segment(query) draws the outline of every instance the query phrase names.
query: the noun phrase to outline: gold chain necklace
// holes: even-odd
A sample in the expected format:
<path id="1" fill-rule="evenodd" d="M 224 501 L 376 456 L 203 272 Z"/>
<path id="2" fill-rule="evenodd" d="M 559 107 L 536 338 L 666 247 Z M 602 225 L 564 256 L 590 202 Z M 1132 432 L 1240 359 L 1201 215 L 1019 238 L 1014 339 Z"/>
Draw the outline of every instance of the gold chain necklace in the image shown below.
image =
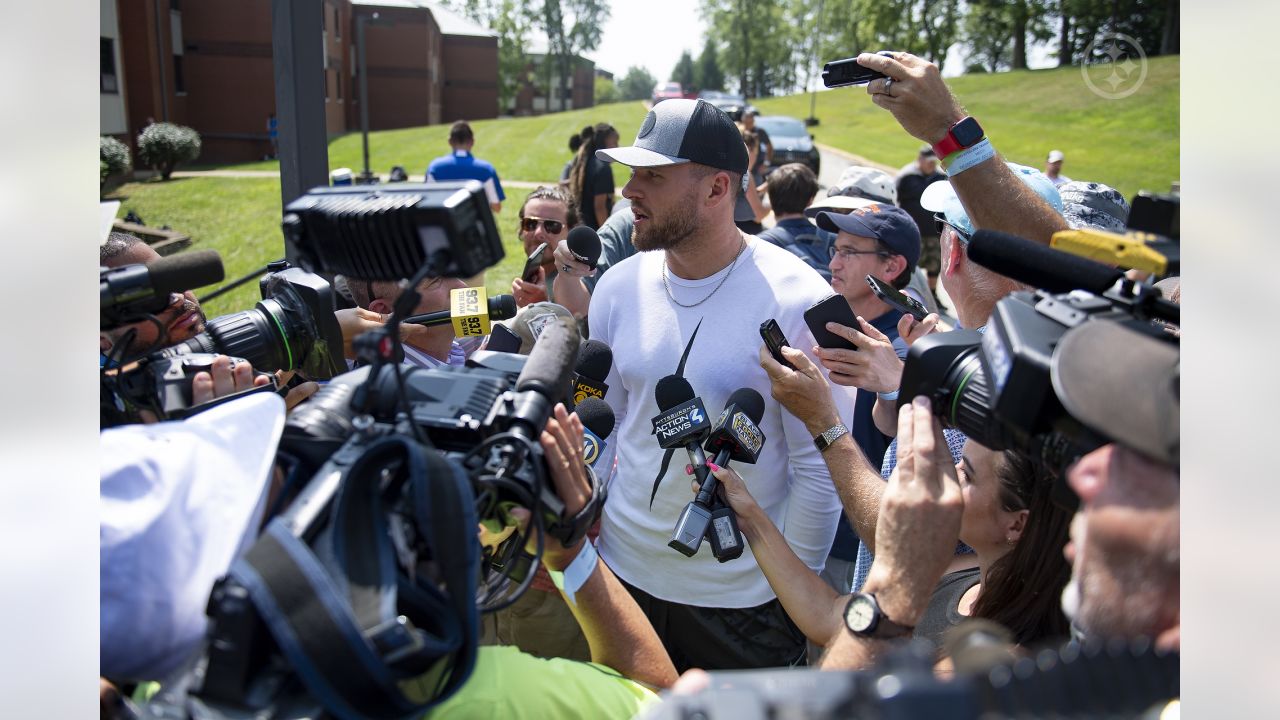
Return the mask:
<path id="1" fill-rule="evenodd" d="M 742 236 L 740 246 L 729 267 L 729 270 L 710 293 L 700 300 L 691 304 L 684 304 L 675 299 L 670 287 L 667 275 L 668 275 L 667 263 L 664 255 L 662 270 L 662 277 L 664 288 L 671 301 L 683 308 L 691 308 L 702 304 L 711 298 L 720 288 L 725 283 L 736 267 L 736 263 L 745 248 L 745 236 Z"/>

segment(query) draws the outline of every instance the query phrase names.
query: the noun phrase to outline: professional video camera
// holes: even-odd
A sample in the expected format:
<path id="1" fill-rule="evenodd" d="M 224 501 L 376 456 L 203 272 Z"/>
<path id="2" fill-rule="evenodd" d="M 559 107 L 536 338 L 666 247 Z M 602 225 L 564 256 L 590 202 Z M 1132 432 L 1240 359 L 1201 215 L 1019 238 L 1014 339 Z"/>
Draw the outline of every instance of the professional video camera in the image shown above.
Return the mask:
<path id="1" fill-rule="evenodd" d="M 1178 325 L 1180 307 L 1163 299 L 1159 290 L 1124 278 L 1120 270 L 1002 233 L 978 230 L 968 247 L 969 258 L 999 273 L 1044 289 L 1015 292 L 998 302 L 984 332 L 962 331 L 930 335 L 912 345 L 905 363 L 898 403 L 902 405 L 919 395 L 929 396 L 944 425 L 956 428 L 983 445 L 996 450 L 1016 449 L 1061 470 L 1081 455 L 1111 440 L 1067 412 L 1057 369 L 1062 360 L 1061 348 L 1064 335 L 1086 323 L 1111 323 L 1133 332 L 1132 337 L 1178 346 L 1167 324 Z M 1114 402 L 1127 402 L 1135 398 L 1116 397 Z M 1124 348 L 1115 348 L 1118 357 Z"/>
<path id="2" fill-rule="evenodd" d="M 159 419 L 176 419 L 239 395 L 228 396 L 197 407 L 192 407 L 192 379 L 197 372 L 208 371 L 218 354 L 250 362 L 259 375 L 281 370 L 296 370 L 307 379 L 324 380 L 344 370 L 342 333 L 334 314 L 335 305 L 330 284 L 321 277 L 281 261 L 268 266 L 269 272 L 259 280 L 262 299 L 253 309 L 208 320 L 205 332 L 183 342 L 158 350 L 149 350 L 140 358 L 115 357 L 102 374 L 102 414 L 105 425 L 136 421 L 141 410 L 148 410 Z M 103 302 L 102 319 L 104 329 L 112 329 L 163 310 L 174 282 L 156 279 L 157 273 L 152 270 L 150 288 L 141 280 L 130 283 L 136 291 L 110 293 L 110 286 L 123 284 L 120 279 L 146 277 L 147 267 L 139 265 L 102 271 Z M 193 260 L 205 266 L 216 263 L 216 281 L 222 277 L 221 263 L 214 251 L 203 251 L 197 258 L 187 261 L 181 280 L 189 288 L 209 283 L 193 277 Z M 168 278 L 172 274 L 162 269 L 157 277 Z M 275 389 L 273 384 L 247 392 Z M 123 297 L 132 298 L 126 302 L 115 301 Z M 136 358 L 137 365 L 126 367 Z"/>
<path id="3" fill-rule="evenodd" d="M 467 367 L 415 368 L 398 364 L 399 325 L 418 303 L 417 285 L 436 274 L 472 275 L 501 259 L 503 253 L 481 185 L 473 182 L 317 189 L 286 207 L 285 230 L 308 268 L 381 280 L 408 280 L 386 325 L 357 337 L 354 346 L 365 366 L 335 377 L 289 417 L 277 459 L 288 475 L 265 533 L 213 591 L 208 608 L 210 627 L 205 649 L 145 709 L 151 718 L 230 717 L 241 718 L 406 717 L 446 698 L 467 681 L 478 645 L 478 606 L 489 611 L 511 604 L 534 577 L 529 569 L 542 553 L 542 529 L 569 545 L 579 540 L 598 516 L 604 493 L 598 482 L 584 511 L 562 522 L 563 505 L 550 484 L 539 438 L 556 402 L 568 402 L 579 337 L 572 321 L 549 322 L 529 356 L 480 351 L 472 355 Z M 492 556 L 482 556 L 476 527 L 509 524 L 508 510 L 517 505 L 531 511 L 530 528 L 512 534 Z M 522 549 L 536 538 L 536 553 L 527 557 Z"/>

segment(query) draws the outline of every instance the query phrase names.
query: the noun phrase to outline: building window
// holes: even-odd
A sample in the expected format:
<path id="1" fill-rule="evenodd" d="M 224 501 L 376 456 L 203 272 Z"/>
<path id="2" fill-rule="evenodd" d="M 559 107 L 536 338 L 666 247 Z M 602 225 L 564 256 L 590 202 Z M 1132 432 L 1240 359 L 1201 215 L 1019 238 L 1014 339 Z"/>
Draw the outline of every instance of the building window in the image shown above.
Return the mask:
<path id="1" fill-rule="evenodd" d="M 182 55 L 173 55 L 174 65 L 174 88 L 175 94 L 186 94 L 183 57 Z"/>
<path id="2" fill-rule="evenodd" d="M 341 20 L 338 8 L 335 6 L 333 9 L 333 21 L 335 32 L 335 40 L 341 41 L 342 36 L 341 29 Z"/>
<path id="3" fill-rule="evenodd" d="M 101 62 L 100 81 L 100 92 L 114 94 L 118 93 L 118 82 L 114 54 L 114 39 L 102 37 L 100 41 Z"/>
<path id="4" fill-rule="evenodd" d="M 343 103 L 343 92 L 341 80 L 343 73 L 335 71 L 334 75 L 336 84 L 336 93 L 338 103 Z"/>

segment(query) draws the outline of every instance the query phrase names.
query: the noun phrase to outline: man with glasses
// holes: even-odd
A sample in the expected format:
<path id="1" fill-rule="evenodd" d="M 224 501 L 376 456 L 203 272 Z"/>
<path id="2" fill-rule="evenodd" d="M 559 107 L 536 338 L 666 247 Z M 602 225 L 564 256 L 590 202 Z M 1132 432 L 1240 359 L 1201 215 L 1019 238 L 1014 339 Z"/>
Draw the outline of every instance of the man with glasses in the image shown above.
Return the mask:
<path id="1" fill-rule="evenodd" d="M 836 234 L 830 253 L 831 288 L 844 297 L 860 321 L 871 327 L 836 329 L 857 344 L 869 342 L 868 337 L 857 331 L 875 329 L 890 343 L 899 358 L 905 357 L 907 346 L 899 337 L 898 324 L 903 313 L 880 300 L 867 284 L 866 277 L 871 275 L 901 290 L 909 283 L 921 252 L 921 238 L 915 222 L 905 210 L 890 204 L 870 203 L 846 214 L 828 211 L 818 212 L 816 221 L 819 228 Z M 854 417 L 850 432 L 873 467 L 879 467 L 891 438 L 877 429 L 871 419 L 876 399 L 875 393 L 856 390 L 866 354 L 859 351 L 818 348 L 814 352 L 829 372 L 832 383 L 846 386 L 854 401 Z M 841 594 L 850 592 L 859 540 L 848 517 L 843 514 L 822 577 L 834 589 Z"/>

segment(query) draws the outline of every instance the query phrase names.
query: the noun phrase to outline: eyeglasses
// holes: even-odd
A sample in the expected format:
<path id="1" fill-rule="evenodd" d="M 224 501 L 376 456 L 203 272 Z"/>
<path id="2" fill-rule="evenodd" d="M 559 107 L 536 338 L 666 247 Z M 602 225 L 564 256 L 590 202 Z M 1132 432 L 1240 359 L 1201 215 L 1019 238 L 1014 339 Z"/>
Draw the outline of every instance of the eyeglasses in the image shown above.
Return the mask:
<path id="1" fill-rule="evenodd" d="M 866 251 L 843 248 L 833 245 L 830 250 L 830 259 L 834 260 L 837 256 L 844 260 L 849 260 L 858 255 L 877 255 L 889 258 L 890 254 L 880 250 L 876 250 Z"/>
<path id="2" fill-rule="evenodd" d="M 943 235 L 948 227 L 954 230 L 964 245 L 968 245 L 971 240 L 971 235 L 948 222 L 944 216 L 936 213 L 933 217 L 935 221 L 937 230 L 939 236 Z"/>
<path id="3" fill-rule="evenodd" d="M 530 233 L 535 232 L 540 224 L 544 227 L 547 233 L 551 235 L 557 235 L 563 230 L 565 225 L 562 221 L 529 217 L 521 219 L 521 227 L 524 232 Z"/>

